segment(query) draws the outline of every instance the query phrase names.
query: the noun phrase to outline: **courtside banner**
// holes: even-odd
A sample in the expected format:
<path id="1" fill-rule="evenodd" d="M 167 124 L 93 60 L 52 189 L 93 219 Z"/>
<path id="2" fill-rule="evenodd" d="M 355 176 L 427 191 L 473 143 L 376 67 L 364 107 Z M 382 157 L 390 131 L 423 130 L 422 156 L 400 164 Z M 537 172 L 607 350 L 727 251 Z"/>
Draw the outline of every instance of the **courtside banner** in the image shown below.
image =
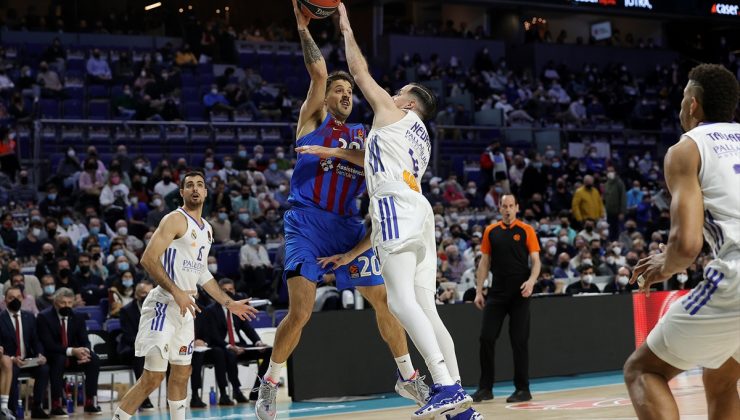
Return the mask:
<path id="1" fill-rule="evenodd" d="M 651 292 L 648 298 L 644 293 L 636 293 L 632 294 L 633 302 L 634 329 L 636 349 L 640 347 L 649 333 L 655 326 L 659 320 L 667 311 L 671 304 L 680 299 L 684 295 L 691 291 L 689 290 L 680 290 L 676 291 L 663 291 Z"/>

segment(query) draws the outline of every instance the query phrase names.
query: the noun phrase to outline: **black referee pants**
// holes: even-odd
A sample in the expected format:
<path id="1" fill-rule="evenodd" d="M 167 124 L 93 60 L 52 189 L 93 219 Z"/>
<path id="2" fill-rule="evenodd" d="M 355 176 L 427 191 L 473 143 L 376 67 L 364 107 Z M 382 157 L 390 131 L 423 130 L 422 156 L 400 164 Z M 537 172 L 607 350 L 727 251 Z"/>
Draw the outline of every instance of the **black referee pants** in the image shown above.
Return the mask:
<path id="1" fill-rule="evenodd" d="M 479 384 L 479 389 L 493 390 L 495 371 L 495 343 L 500 334 L 503 323 L 507 315 L 509 316 L 509 334 L 513 352 L 514 364 L 514 383 L 516 390 L 522 390 L 529 391 L 528 364 L 528 342 L 530 326 L 529 298 L 516 297 L 504 299 L 494 298 L 488 300 L 483 310 L 483 316 L 480 340 L 480 352 L 481 374 Z"/>

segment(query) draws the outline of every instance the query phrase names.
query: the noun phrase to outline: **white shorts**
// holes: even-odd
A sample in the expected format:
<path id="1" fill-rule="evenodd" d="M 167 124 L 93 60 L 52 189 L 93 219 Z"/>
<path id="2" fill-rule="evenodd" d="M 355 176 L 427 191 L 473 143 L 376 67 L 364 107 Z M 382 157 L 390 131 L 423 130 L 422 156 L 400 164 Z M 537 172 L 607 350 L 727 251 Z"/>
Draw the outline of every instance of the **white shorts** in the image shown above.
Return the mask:
<path id="1" fill-rule="evenodd" d="M 651 351 L 664 361 L 681 370 L 688 370 L 698 366 L 713 369 L 718 368 L 732 356 L 740 363 L 740 259 L 727 260 L 715 259 L 705 267 L 704 275 L 705 279 L 688 294 L 678 301 L 674 302 L 647 338 L 647 344 Z"/>
<path id="2" fill-rule="evenodd" d="M 135 343 L 135 356 L 143 357 L 150 353 L 154 348 L 158 349 L 163 359 L 168 360 L 171 364 L 182 365 L 190 365 L 192 357 L 194 337 L 194 319 L 189 312 L 182 316 L 179 307 L 170 299 L 164 299 L 156 293 L 149 293 L 142 306 L 139 327 Z"/>
<path id="3" fill-rule="evenodd" d="M 410 251 L 417 253 L 417 274 L 421 271 L 425 275 L 416 275 L 416 285 L 436 291 L 436 267 L 437 263 L 434 216 L 432 208 L 427 199 L 421 194 L 412 190 L 404 183 L 388 183 L 371 197 L 369 211 L 371 215 L 372 225 L 371 241 L 376 255 L 380 263 L 381 273 L 386 259 L 393 254 Z M 428 278 L 430 270 L 432 275 L 431 284 Z"/>

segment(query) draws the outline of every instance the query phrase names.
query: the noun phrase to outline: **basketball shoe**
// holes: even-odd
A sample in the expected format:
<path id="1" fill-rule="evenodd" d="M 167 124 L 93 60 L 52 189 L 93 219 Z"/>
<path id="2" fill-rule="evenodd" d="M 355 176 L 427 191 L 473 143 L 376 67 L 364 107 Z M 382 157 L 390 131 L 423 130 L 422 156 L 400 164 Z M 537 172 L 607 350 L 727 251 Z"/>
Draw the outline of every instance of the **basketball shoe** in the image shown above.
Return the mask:
<path id="1" fill-rule="evenodd" d="M 485 418 L 480 413 L 476 411 L 471 407 L 465 411 L 456 415 L 446 415 L 446 420 L 482 420 Z"/>
<path id="2" fill-rule="evenodd" d="M 403 397 L 415 401 L 420 408 L 426 403 L 429 398 L 429 387 L 424 382 L 425 376 L 420 376 L 418 369 L 410 380 L 404 380 L 401 376 L 400 372 L 397 371 L 398 377 L 395 387 L 396 392 Z"/>
<path id="3" fill-rule="evenodd" d="M 472 399 L 464 390 L 460 384 L 456 383 L 452 385 L 445 386 L 438 384 L 434 384 L 431 389 L 430 396 L 426 404 L 413 413 L 412 419 L 432 419 L 436 416 L 448 415 L 454 415 L 466 410 L 472 405 Z"/>
<path id="4" fill-rule="evenodd" d="M 277 415 L 277 409 L 276 398 L 278 389 L 277 384 L 273 384 L 263 378 L 260 378 L 261 384 L 259 388 L 258 395 L 255 405 L 255 411 L 256 417 L 260 420 L 274 420 Z"/>

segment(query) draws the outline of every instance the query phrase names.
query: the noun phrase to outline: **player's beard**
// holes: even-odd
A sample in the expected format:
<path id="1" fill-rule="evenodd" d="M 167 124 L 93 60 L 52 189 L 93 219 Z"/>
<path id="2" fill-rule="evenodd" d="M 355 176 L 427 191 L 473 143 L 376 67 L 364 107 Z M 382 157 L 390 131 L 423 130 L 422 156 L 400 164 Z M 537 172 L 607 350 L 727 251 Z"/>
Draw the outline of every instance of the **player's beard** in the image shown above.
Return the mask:
<path id="1" fill-rule="evenodd" d="M 188 200 L 184 200 L 185 207 L 191 210 L 202 210 L 202 209 L 204 202 L 202 195 L 199 199 L 203 199 L 199 202 L 194 200 L 192 197 Z"/>

